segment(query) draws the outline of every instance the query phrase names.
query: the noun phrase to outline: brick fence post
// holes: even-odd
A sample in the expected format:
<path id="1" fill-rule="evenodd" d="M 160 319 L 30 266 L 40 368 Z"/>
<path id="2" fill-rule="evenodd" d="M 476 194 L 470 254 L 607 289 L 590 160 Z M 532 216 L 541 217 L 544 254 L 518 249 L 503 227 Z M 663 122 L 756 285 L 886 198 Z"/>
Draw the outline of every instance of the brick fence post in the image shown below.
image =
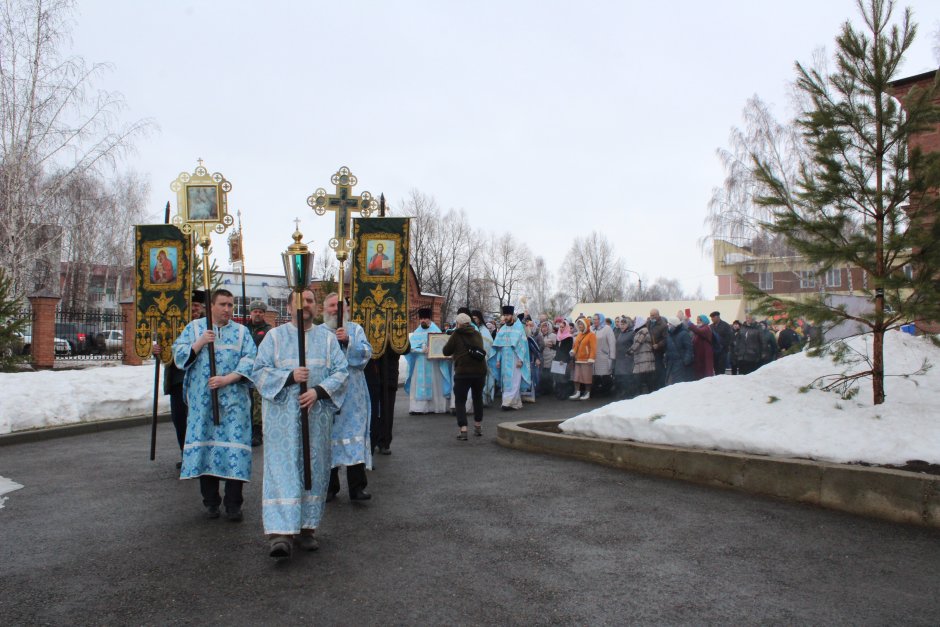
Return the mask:
<path id="1" fill-rule="evenodd" d="M 56 311 L 60 298 L 56 296 L 37 296 L 29 297 L 34 318 L 31 336 L 31 360 L 34 368 L 53 368 L 55 360 L 55 325 Z"/>
<path id="2" fill-rule="evenodd" d="M 124 317 L 123 336 L 123 358 L 122 363 L 126 365 L 133 365 L 138 366 L 143 364 L 142 359 L 137 355 L 135 347 L 136 329 L 137 331 L 136 305 L 134 301 L 122 301 L 120 304 L 121 310 Z"/>

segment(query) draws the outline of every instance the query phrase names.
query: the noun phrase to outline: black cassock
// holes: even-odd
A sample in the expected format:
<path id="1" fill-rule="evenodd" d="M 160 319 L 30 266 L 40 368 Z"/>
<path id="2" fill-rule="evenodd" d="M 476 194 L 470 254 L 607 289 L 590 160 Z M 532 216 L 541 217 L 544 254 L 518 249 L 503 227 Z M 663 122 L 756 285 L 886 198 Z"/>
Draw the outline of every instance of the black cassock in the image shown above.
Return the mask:
<path id="1" fill-rule="evenodd" d="M 370 439 L 373 448 L 389 449 L 391 444 L 396 394 L 398 390 L 399 365 L 400 354 L 396 353 L 388 347 L 381 357 L 371 359 L 365 370 L 365 375 L 370 395 L 371 411 Z M 410 352 L 410 348 L 405 353 Z"/>

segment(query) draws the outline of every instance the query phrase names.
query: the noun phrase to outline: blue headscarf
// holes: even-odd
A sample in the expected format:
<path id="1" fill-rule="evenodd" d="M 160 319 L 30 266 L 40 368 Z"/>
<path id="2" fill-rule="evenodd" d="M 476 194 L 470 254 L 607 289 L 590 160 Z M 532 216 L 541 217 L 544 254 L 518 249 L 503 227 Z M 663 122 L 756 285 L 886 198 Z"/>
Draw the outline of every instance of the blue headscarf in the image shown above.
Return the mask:
<path id="1" fill-rule="evenodd" d="M 600 313 L 596 313 L 595 316 L 599 318 L 599 322 L 596 328 L 598 329 L 602 328 L 605 324 L 606 322 L 606 318 L 604 314 Z"/>

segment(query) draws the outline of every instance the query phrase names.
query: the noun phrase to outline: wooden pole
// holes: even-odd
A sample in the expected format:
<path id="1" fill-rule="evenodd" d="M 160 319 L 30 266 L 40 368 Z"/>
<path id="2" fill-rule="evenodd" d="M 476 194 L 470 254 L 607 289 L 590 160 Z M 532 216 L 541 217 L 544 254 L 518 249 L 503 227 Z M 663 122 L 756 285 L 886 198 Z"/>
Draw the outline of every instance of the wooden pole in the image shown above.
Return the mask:
<path id="1" fill-rule="evenodd" d="M 209 271 L 209 239 L 207 235 L 201 243 L 203 250 L 202 256 L 203 274 L 203 282 L 207 297 L 209 301 L 206 305 L 206 324 L 207 330 L 214 330 L 213 326 L 211 306 L 211 293 Z M 216 426 L 220 425 L 220 419 L 218 389 L 212 389 L 211 394 L 212 402 L 213 422 Z M 210 378 L 216 376 L 216 358 L 213 341 L 207 347 L 209 359 Z"/>
<path id="2" fill-rule="evenodd" d="M 312 473 L 310 455 L 309 409 L 301 407 L 301 420 L 303 463 L 303 473 L 304 489 L 308 491 L 312 489 Z M 295 292 L 295 303 L 298 340 L 298 361 L 299 367 L 306 367 L 306 360 L 305 335 L 306 331 L 303 316 L 303 299 L 302 292 Z M 308 391 L 307 382 L 300 382 L 300 395 L 304 394 Z"/>
<path id="3" fill-rule="evenodd" d="M 157 429 L 158 399 L 159 391 L 160 370 L 161 359 L 154 355 L 155 360 L 154 375 L 154 386 L 151 431 L 150 458 L 151 462 L 155 460 L 155 456 Z M 152 317 L 150 322 L 151 330 L 151 341 L 153 345 L 157 340 L 154 324 Z"/>
<path id="4" fill-rule="evenodd" d="M 241 219 L 241 212 L 239 209 L 238 214 L 238 237 L 239 255 L 241 267 L 241 281 L 242 313 L 243 323 L 247 322 L 248 314 L 248 303 L 246 299 L 246 273 L 245 264 L 244 241 L 244 234 Z"/>
<path id="5" fill-rule="evenodd" d="M 151 462 L 155 460 L 156 439 L 159 390 L 159 384 L 161 359 L 154 354 L 155 361 L 153 405 L 152 412 L 150 458 Z M 158 340 L 155 329 L 154 321 L 151 317 L 150 323 L 151 331 L 151 345 L 155 344 Z M 170 216 L 171 206 L 169 200 L 165 207 L 165 224 L 170 224 Z"/>

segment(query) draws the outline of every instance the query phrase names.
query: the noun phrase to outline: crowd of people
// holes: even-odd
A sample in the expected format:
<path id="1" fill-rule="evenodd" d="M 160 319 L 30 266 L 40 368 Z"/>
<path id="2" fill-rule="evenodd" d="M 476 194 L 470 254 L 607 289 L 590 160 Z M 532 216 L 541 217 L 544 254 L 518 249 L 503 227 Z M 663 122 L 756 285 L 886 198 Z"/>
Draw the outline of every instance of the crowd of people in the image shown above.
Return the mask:
<path id="1" fill-rule="evenodd" d="M 340 468 L 345 467 L 350 500 L 369 501 L 366 470 L 372 468 L 374 453 L 389 455 L 400 357 L 390 350 L 376 357 L 361 325 L 340 318 L 338 296 L 330 293 L 322 301 L 322 324 L 314 324 L 317 307 L 313 291 L 304 291 L 291 323 L 273 327 L 264 322 L 265 305 L 259 301 L 250 304 L 251 317 L 244 326 L 233 320 L 234 296 L 221 288 L 208 299 L 200 292 L 193 294 L 191 320 L 173 344 L 165 381 L 181 453 L 180 479 L 198 479 L 206 517 L 242 521 L 243 485 L 251 478 L 252 448 L 263 443 L 262 519 L 272 558 L 289 558 L 293 546 L 312 551 L 320 545 L 315 533 L 327 504 L 340 493 Z M 441 330 L 431 319 L 431 309 L 418 310 L 419 325 L 410 336 L 406 388 L 410 414 L 455 413 L 460 441 L 469 440 L 468 412 L 473 411 L 473 437 L 483 436 L 483 410 L 498 400 L 503 411 L 517 410 L 543 396 L 582 401 L 595 396 L 629 398 L 676 383 L 721 374 L 747 374 L 783 354 L 800 350 L 809 334 L 806 325 L 785 325 L 776 333 L 750 316 L 728 325 L 716 311 L 690 320 L 683 311 L 667 320 L 654 308 L 647 318 L 578 316 L 576 320 L 518 315 L 512 306 L 505 306 L 498 320 L 487 321 L 481 312 L 461 307 L 453 323 Z"/>
<path id="2" fill-rule="evenodd" d="M 454 324 L 445 326 L 445 333 L 455 333 L 469 326 L 491 344 L 485 348 L 489 371 L 476 374 L 485 378 L 483 386 L 502 392 L 502 410 L 516 409 L 540 396 L 553 396 L 558 399 L 587 400 L 594 396 L 624 399 L 655 391 L 669 385 L 724 374 L 747 374 L 784 355 L 802 350 L 813 329 L 802 321 L 775 323 L 769 320 L 757 321 L 749 313 L 743 321 L 725 322 L 718 311 L 691 317 L 688 311 L 679 310 L 674 317 L 663 317 L 657 309 L 652 309 L 647 317 L 622 315 L 611 319 L 600 313 L 589 316 L 582 314 L 574 319 L 541 315 L 536 319 L 527 314 L 516 316 L 513 307 L 504 307 L 501 318 L 487 321 L 480 312 L 462 310 Z M 447 364 L 441 361 L 438 366 L 439 393 L 446 393 L 465 374 L 449 373 Z M 424 363 L 424 368 L 435 368 L 431 363 Z M 512 356 L 505 352 L 512 346 Z M 443 398 L 437 406 L 445 407 Z"/>

